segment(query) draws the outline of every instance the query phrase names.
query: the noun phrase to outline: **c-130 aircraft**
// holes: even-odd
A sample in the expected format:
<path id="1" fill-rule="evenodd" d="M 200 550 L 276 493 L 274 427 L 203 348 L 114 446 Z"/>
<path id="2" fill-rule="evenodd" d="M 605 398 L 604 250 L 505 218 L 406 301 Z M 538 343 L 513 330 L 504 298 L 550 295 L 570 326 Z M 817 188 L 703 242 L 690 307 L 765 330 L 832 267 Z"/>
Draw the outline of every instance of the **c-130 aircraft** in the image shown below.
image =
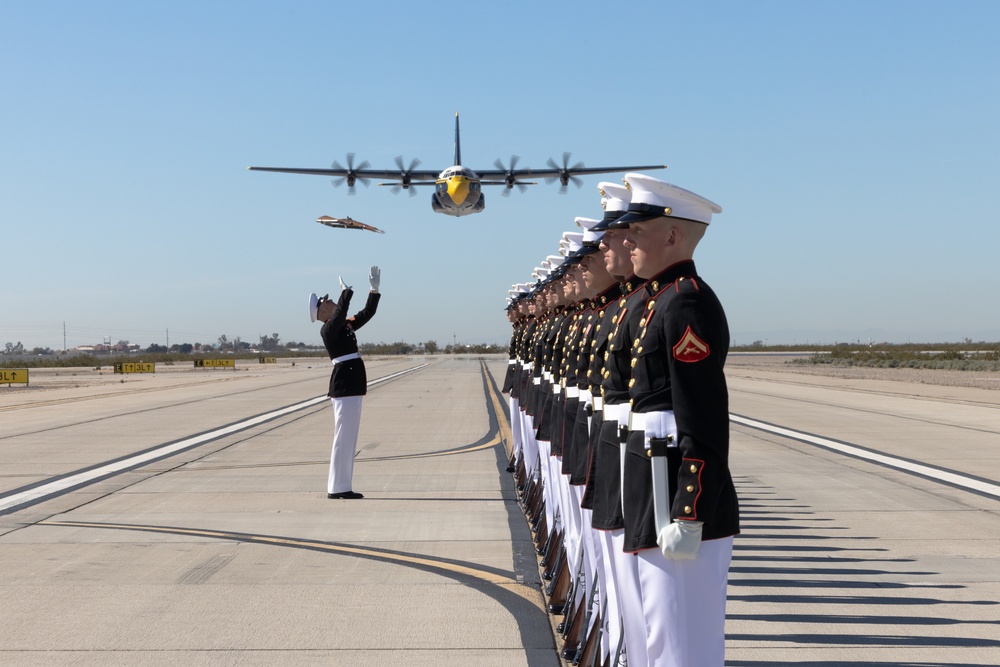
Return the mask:
<path id="1" fill-rule="evenodd" d="M 433 186 L 432 207 L 435 212 L 456 216 L 461 216 L 482 212 L 485 207 L 485 198 L 480 187 L 487 185 L 505 186 L 502 195 L 507 196 L 516 185 L 522 193 L 527 186 L 537 184 L 524 178 L 544 178 L 548 183 L 558 179 L 561 184 L 560 192 L 564 193 L 570 181 L 579 187 L 582 182 L 579 175 L 664 169 L 667 165 L 626 166 L 587 168 L 581 162 L 569 167 L 570 153 L 564 153 L 562 167 L 550 158 L 546 169 L 517 168 L 518 156 L 511 157 L 509 166 L 505 167 L 499 159 L 494 162 L 496 169 L 474 170 L 461 165 L 459 116 L 456 112 L 455 121 L 455 151 L 454 164 L 442 171 L 418 170 L 419 160 L 415 159 L 405 168 L 401 155 L 395 158 L 397 169 L 371 169 L 368 160 L 354 167 L 354 153 L 348 153 L 346 169 L 335 161 L 330 169 L 263 167 L 249 166 L 249 170 L 329 176 L 334 177 L 333 184 L 337 186 L 347 183 L 348 194 L 354 195 L 355 183 L 360 182 L 367 186 L 370 179 L 393 179 L 389 182 L 378 183 L 379 186 L 390 186 L 395 194 L 401 189 L 408 190 L 411 196 L 415 195 L 414 186 Z"/>

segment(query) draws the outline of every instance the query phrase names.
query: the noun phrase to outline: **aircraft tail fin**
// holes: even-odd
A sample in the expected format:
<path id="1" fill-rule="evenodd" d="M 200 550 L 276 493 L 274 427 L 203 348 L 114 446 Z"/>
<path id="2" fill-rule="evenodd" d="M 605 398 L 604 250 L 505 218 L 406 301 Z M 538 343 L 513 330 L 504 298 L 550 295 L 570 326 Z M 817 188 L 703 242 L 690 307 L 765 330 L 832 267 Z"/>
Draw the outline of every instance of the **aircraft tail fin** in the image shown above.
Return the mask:
<path id="1" fill-rule="evenodd" d="M 460 148 L 459 118 L 458 112 L 456 112 L 455 137 L 455 152 L 454 165 L 461 165 Z"/>

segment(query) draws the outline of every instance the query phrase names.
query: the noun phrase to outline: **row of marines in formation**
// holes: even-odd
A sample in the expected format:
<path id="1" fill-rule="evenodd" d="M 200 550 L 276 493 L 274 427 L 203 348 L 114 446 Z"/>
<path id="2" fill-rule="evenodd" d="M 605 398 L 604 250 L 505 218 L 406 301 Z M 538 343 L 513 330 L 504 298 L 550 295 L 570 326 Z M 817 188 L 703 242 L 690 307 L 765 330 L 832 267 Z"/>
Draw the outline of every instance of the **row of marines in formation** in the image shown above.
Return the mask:
<path id="1" fill-rule="evenodd" d="M 719 206 L 689 191 L 642 174 L 626 174 L 624 184 L 600 183 L 604 219 L 575 219 L 582 231 L 563 234 L 559 255 L 550 255 L 534 273 L 535 282 L 514 285 L 507 310 L 513 329 L 504 392 L 509 393 L 513 448 L 511 464 L 542 560 L 551 613 L 562 615 L 563 658 L 586 665 L 723 667 L 726 588 L 734 536 L 740 531 L 738 502 L 728 462 L 729 438 L 728 394 L 723 369 L 730 341 L 727 320 L 718 298 L 697 273 L 692 255 Z"/>

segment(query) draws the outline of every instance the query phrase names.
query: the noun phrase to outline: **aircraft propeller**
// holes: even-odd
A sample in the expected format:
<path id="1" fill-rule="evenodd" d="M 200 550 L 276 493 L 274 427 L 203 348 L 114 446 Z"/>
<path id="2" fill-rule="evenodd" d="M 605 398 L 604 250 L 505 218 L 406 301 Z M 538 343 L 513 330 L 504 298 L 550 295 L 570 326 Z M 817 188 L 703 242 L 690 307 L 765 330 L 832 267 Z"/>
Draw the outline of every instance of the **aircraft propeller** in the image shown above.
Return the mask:
<path id="1" fill-rule="evenodd" d="M 582 186 L 583 180 L 572 174 L 573 170 L 579 169 L 585 166 L 583 162 L 579 162 L 571 167 L 567 166 L 572 153 L 564 152 L 562 165 L 561 167 L 551 158 L 548 159 L 547 163 L 550 168 L 559 170 L 559 175 L 545 178 L 546 182 L 552 182 L 557 179 L 561 182 L 561 186 L 559 191 L 561 195 L 566 193 L 568 184 L 571 180 L 578 188 Z"/>
<path id="2" fill-rule="evenodd" d="M 402 156 L 396 156 L 395 162 L 400 171 L 400 182 L 392 186 L 391 190 L 393 194 L 397 194 L 401 188 L 408 190 L 411 197 L 416 195 L 416 190 L 411 188 L 411 174 L 414 169 L 421 164 L 420 160 L 415 158 L 410 162 L 409 167 L 404 168 Z"/>
<path id="3" fill-rule="evenodd" d="M 505 167 L 499 158 L 493 162 L 496 168 L 505 172 L 504 179 L 505 188 L 501 193 L 502 196 L 509 196 L 511 189 L 516 185 L 521 193 L 528 189 L 525 183 L 517 180 L 517 176 L 514 172 L 516 165 L 519 160 L 519 156 L 513 154 L 510 159 L 510 167 Z"/>
<path id="4" fill-rule="evenodd" d="M 356 171 L 363 170 L 371 166 L 367 160 L 358 165 L 357 170 L 353 164 L 355 153 L 349 153 L 346 155 L 347 167 L 347 176 L 332 178 L 332 183 L 334 187 L 338 187 L 346 182 L 348 187 L 348 194 L 351 195 L 355 194 L 354 186 L 356 181 L 360 180 L 367 188 L 370 180 L 364 177 L 358 178 Z M 340 170 L 344 168 L 335 160 L 331 165 L 333 169 Z"/>

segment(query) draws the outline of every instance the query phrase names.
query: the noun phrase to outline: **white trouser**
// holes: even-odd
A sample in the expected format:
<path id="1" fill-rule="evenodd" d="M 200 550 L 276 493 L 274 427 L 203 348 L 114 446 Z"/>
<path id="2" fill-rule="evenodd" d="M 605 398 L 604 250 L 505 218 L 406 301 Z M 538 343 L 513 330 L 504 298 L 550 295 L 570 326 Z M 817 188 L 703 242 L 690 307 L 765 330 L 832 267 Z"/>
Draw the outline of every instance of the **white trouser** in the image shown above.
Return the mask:
<path id="1" fill-rule="evenodd" d="M 572 566 L 570 570 L 571 579 L 575 581 L 577 577 L 576 567 L 578 559 L 580 544 L 578 510 L 574 511 L 569 489 L 568 476 L 562 474 L 562 456 L 552 457 L 553 465 L 553 476 L 558 480 L 559 496 L 559 509 L 565 531 L 565 542 L 567 555 Z"/>
<path id="2" fill-rule="evenodd" d="M 534 440 L 537 445 L 540 462 L 539 472 L 542 482 L 544 509 L 547 529 L 550 533 L 555 529 L 556 523 L 555 519 L 557 511 L 557 500 L 558 494 L 554 488 L 554 483 L 551 478 L 550 463 L 552 459 L 550 455 L 551 442 L 542 440 Z"/>
<path id="3" fill-rule="evenodd" d="M 610 530 L 613 547 L 613 552 L 616 559 L 615 568 L 617 577 L 619 603 L 622 613 L 627 661 L 628 667 L 647 667 L 650 663 L 647 648 L 646 626 L 643 611 L 638 568 L 638 559 L 633 553 L 624 553 L 624 529 Z"/>
<path id="4" fill-rule="evenodd" d="M 335 424 L 331 458 L 328 477 L 328 493 L 339 493 L 353 490 L 352 481 L 354 462 L 361 418 L 363 395 L 329 399 L 333 407 Z"/>
<path id="5" fill-rule="evenodd" d="M 520 414 L 519 424 L 521 431 L 521 436 L 522 450 L 526 469 L 530 476 L 534 476 L 537 472 L 539 456 L 539 447 L 530 423 L 532 419 L 521 411 Z"/>
<path id="6" fill-rule="evenodd" d="M 612 542 L 611 531 L 593 530 L 595 542 L 598 546 L 597 551 L 600 569 L 599 574 L 600 591 L 604 608 L 606 610 L 605 621 L 606 632 L 604 636 L 603 651 L 603 656 L 613 655 L 619 644 L 622 630 L 620 609 L 617 588 L 617 575 L 615 568 L 614 548 Z"/>
<path id="7" fill-rule="evenodd" d="M 509 400 L 509 405 L 511 440 L 511 450 L 514 456 L 513 459 L 515 464 L 519 461 L 523 461 L 522 440 L 521 435 L 519 402 L 518 399 L 511 397 Z"/>
<path id="8" fill-rule="evenodd" d="M 580 507 L 584 490 L 584 486 L 569 486 L 573 513 L 576 513 L 576 529 L 584 550 L 584 571 L 587 600 L 593 599 L 593 590 L 596 576 L 596 564 L 597 558 L 595 550 L 594 538 L 592 534 L 591 521 L 592 512 Z"/>
<path id="9" fill-rule="evenodd" d="M 694 560 L 667 560 L 658 548 L 640 550 L 637 557 L 650 667 L 723 667 L 725 647 L 724 631 L 727 582 L 733 547 L 733 537 L 703 541 Z"/>

